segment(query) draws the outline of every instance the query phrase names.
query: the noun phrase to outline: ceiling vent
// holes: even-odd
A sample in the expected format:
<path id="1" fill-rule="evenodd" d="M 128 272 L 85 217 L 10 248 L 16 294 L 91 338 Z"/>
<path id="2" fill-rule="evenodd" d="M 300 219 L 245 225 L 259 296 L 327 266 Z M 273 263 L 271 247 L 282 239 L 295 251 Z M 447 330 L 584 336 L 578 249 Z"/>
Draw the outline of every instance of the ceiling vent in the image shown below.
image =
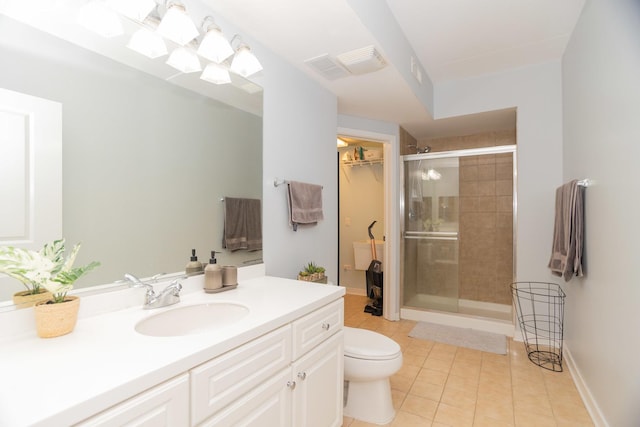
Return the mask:
<path id="1" fill-rule="evenodd" d="M 346 52 L 337 56 L 338 61 L 350 72 L 353 74 L 363 74 L 373 72 L 384 68 L 387 64 L 385 60 L 373 45 Z"/>
<path id="2" fill-rule="evenodd" d="M 351 75 L 351 74 L 332 58 L 327 54 L 325 54 L 303 61 L 308 65 L 325 78 L 329 80 L 333 80 Z"/>

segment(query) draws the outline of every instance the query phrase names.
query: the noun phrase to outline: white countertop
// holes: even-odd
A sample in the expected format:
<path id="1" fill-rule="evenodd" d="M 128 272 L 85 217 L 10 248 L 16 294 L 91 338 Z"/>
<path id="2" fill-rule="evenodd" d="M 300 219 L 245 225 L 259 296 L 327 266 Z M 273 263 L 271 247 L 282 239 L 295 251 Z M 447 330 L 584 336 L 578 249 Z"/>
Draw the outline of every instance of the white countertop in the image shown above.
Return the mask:
<path id="1" fill-rule="evenodd" d="M 185 279 L 181 303 L 169 307 L 151 310 L 142 310 L 142 294 L 135 293 L 140 302 L 137 306 L 100 314 L 82 314 L 83 297 L 81 301 L 81 316 L 72 334 L 50 339 L 38 339 L 34 328 L 22 333 L 0 337 L 0 426 L 46 425 L 51 426 L 73 424 L 128 398 L 281 326 L 344 295 L 344 288 L 272 277 L 261 277 L 239 282 L 239 288 L 216 294 L 207 294 L 201 291 L 202 275 Z M 162 311 L 186 305 L 213 301 L 237 303 L 249 307 L 250 314 L 236 323 L 213 331 L 179 337 L 148 337 L 135 332 L 134 326 L 139 320 Z M 15 312 L 0 313 L 0 328 L 17 317 Z M 93 299 L 102 296 L 86 297 Z"/>

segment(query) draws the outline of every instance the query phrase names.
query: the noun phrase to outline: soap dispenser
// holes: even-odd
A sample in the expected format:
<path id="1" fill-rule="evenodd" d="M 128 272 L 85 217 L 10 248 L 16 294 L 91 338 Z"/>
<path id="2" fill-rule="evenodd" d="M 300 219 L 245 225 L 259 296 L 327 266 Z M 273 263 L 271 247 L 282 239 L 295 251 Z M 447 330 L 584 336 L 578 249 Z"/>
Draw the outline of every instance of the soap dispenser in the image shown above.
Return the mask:
<path id="1" fill-rule="evenodd" d="M 222 287 L 222 274 L 221 267 L 217 263 L 215 256 L 216 251 L 211 251 L 211 257 L 208 265 L 204 269 L 205 279 L 205 283 L 204 288 L 205 292 L 214 292 Z"/>
<path id="2" fill-rule="evenodd" d="M 188 275 L 193 275 L 198 274 L 203 272 L 204 268 L 201 262 L 199 262 L 197 257 L 196 254 L 196 249 L 192 249 L 192 254 L 190 260 L 190 262 L 186 265 L 185 272 Z"/>

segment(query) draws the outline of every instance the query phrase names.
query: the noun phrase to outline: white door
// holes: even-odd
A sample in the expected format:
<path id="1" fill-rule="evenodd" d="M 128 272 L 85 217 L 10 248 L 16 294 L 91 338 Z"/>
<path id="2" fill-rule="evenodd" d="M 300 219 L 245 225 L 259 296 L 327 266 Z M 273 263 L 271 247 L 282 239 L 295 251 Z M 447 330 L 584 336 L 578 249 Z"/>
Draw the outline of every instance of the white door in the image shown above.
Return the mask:
<path id="1" fill-rule="evenodd" d="M 0 88 L 0 246 L 14 246 L 39 250 L 46 242 L 61 238 L 62 230 L 62 107 L 60 103 Z M 0 301 L 9 299 L 12 294 L 25 289 L 19 282 L 0 274 Z"/>

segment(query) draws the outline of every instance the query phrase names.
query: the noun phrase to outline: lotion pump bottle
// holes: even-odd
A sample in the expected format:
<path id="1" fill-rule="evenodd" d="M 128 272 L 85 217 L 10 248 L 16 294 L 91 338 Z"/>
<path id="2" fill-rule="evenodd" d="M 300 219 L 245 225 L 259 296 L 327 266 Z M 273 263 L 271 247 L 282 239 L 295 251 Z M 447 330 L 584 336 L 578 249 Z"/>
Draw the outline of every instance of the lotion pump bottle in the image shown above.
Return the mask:
<path id="1" fill-rule="evenodd" d="M 216 251 L 211 251 L 211 257 L 208 265 L 204 268 L 205 280 L 205 287 L 204 285 L 205 292 L 212 292 L 218 289 L 222 288 L 222 272 L 221 268 L 217 263 L 215 256 Z"/>
<path id="2" fill-rule="evenodd" d="M 198 259 L 196 255 L 196 250 L 192 248 L 192 255 L 190 259 L 190 262 L 186 265 L 185 272 L 188 275 L 193 275 L 197 274 L 202 273 L 204 268 L 203 267 L 202 263 L 198 261 Z"/>

